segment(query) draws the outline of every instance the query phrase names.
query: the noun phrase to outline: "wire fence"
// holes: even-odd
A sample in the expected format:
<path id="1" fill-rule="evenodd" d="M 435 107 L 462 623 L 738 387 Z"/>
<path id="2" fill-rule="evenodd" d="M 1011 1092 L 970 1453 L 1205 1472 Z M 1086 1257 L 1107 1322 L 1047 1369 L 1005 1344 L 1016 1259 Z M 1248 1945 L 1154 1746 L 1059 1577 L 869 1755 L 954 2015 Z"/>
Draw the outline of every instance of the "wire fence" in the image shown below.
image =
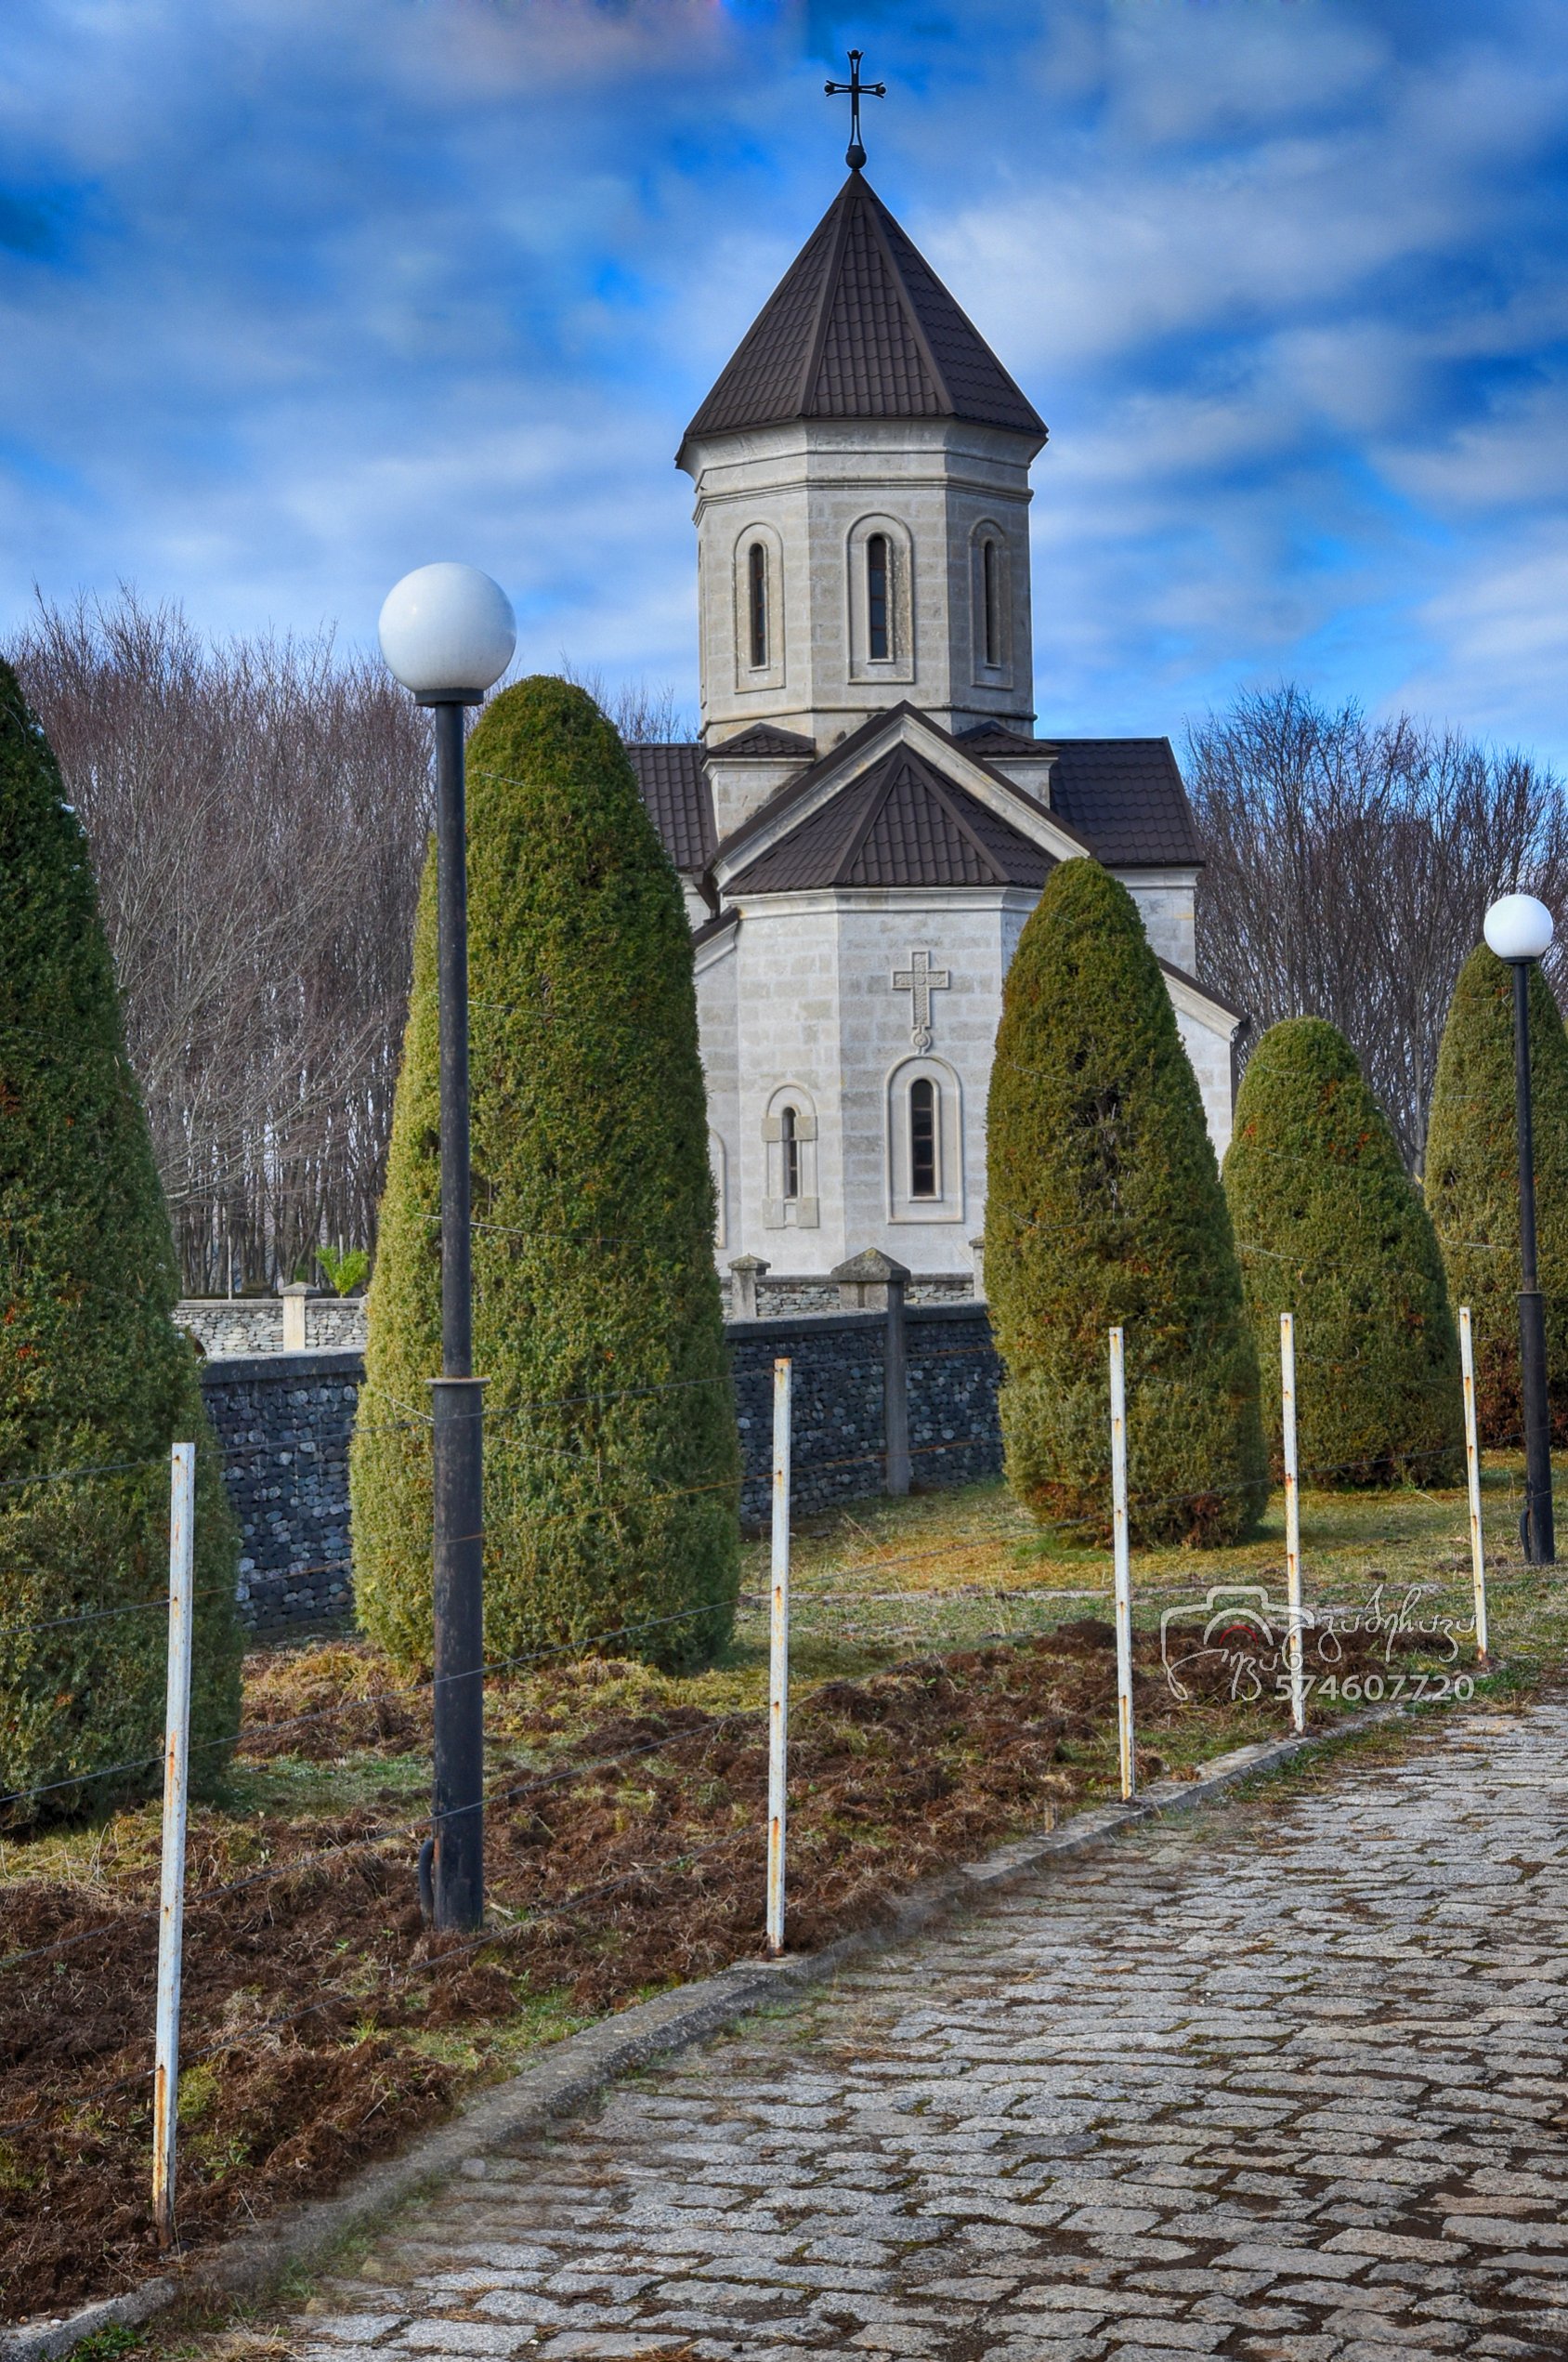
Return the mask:
<path id="1" fill-rule="evenodd" d="M 790 1653 L 855 1644 L 879 1657 L 908 1641 L 927 1653 L 878 1665 L 884 1673 L 928 1663 L 933 1637 L 949 1639 L 954 1593 L 938 1580 L 946 1564 L 985 1547 L 971 1535 L 917 1549 L 872 1549 L 791 1589 L 793 1483 L 804 1474 L 865 1466 L 883 1455 L 869 1450 L 793 1462 L 789 1362 L 776 1372 L 774 1521 L 767 1604 L 771 1636 L 768 1706 L 736 1706 L 683 1727 L 667 1724 L 578 1759 L 504 1767 L 486 1780 L 481 1802 L 490 1816 L 528 1815 L 551 1800 L 658 1759 L 696 1770 L 723 1745 L 768 1750 L 768 1807 L 763 1827 L 738 1828 L 555 1893 L 545 1880 L 512 1916 L 499 1912 L 464 1939 L 430 1938 L 424 1955 L 326 1982 L 308 1998 L 182 2051 L 178 2035 L 181 1954 L 187 1945 L 223 1946 L 226 1907 L 372 1858 L 412 1868 L 408 1852 L 462 1807 L 393 1809 L 232 1875 L 214 1877 L 188 1865 L 182 1796 L 190 1760 L 264 1740 L 269 1752 L 320 1726 L 388 1710 L 436 1712 L 442 1676 L 386 1684 L 283 1716 L 191 1739 L 178 1703 L 182 1650 L 187 1684 L 194 1605 L 215 1595 L 191 1582 L 190 1446 L 176 1446 L 171 1492 L 169 1590 L 0 1627 L 0 1642 L 162 1613 L 169 1619 L 170 1723 L 163 1748 L 7 1791 L 0 1804 L 14 1807 L 165 1766 L 161 1892 L 49 1939 L 0 1952 L 0 1978 L 79 1958 L 135 1927 L 162 1934 L 155 2016 L 145 2063 L 61 2098 L 54 2093 L 0 2128 L 3 2139 L 34 2132 L 124 2093 L 153 2086 L 153 2214 L 166 2241 L 176 2241 L 175 2170 L 179 2075 L 328 2011 L 372 2012 L 382 2001 L 439 1979 L 493 1946 L 498 1953 L 654 1878 L 701 1877 L 723 1857 L 731 1875 L 751 1845 L 767 1949 L 782 1950 L 788 1929 L 789 1715 L 843 1678 L 841 1672 L 803 1682 Z M 1109 1601 L 1129 1644 L 1117 1651 L 1121 1791 L 1131 1797 L 1139 1782 L 1130 1643 L 1132 1589 L 1125 1543 L 1117 1542 L 1112 1583 L 1067 1588 L 1057 1582 L 969 1585 L 963 1595 L 988 1641 L 1032 1639 L 1070 1607 Z M 485 1658 L 477 1676 L 495 1683 L 590 1656 L 654 1655 L 670 1628 L 712 1613 L 703 1603 Z M 1103 1505 L 1038 1522 L 1039 1540 L 1068 1543 L 1127 1536 L 1130 1519 L 1250 1489 L 1238 1483 L 1182 1494 L 1129 1494 L 1126 1450 L 1112 1451 L 1113 1488 Z M 509 1437 L 506 1424 L 542 1413 L 728 1380 L 589 1391 L 503 1407 L 485 1415 L 492 1450 L 540 1450 L 535 1438 Z M 1301 1634 L 1313 1611 L 1293 1585 L 1285 1639 L 1292 1720 L 1301 1728 Z M 658 1487 L 560 1513 L 595 1517 L 694 1493 L 734 1490 L 730 1479 L 687 1487 Z M 159 1463 L 133 1461 L 45 1472 L 9 1485 L 82 1483 L 147 1472 Z M 1478 1516 L 1471 1514 L 1475 1634 L 1485 1655 L 1485 1566 Z M 996 1441 L 990 1425 L 913 1447 L 914 1462 Z M 1357 1461 L 1286 1473 L 1288 1485 L 1326 1485 L 1362 1467 Z M 1190 1593 L 1191 1583 L 1140 1581 L 1137 1595 L 1147 1604 Z M 1473 1512 L 1477 1460 L 1471 1396 L 1466 1395 Z M 1453 1456 L 1447 1445 L 1405 1456 L 1411 1469 Z M 424 1412 L 389 1423 L 412 1435 L 429 1436 Z M 987 1345 L 934 1349 L 945 1359 L 990 1354 Z"/>

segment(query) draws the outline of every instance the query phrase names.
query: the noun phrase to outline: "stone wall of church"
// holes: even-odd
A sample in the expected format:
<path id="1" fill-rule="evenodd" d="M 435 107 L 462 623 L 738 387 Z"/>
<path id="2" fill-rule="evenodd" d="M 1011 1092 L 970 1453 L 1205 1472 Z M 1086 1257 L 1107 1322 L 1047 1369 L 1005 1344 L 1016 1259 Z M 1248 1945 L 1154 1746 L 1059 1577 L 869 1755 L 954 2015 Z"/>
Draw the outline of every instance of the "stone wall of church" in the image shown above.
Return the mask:
<path id="1" fill-rule="evenodd" d="M 280 1634 L 352 1614 L 346 1457 L 363 1368 L 362 1353 L 342 1350 L 212 1358 L 203 1370 L 203 1395 L 224 1457 L 226 1481 L 242 1536 L 239 1601 L 242 1621 L 257 1634 Z M 773 1363 L 783 1355 L 793 1361 L 793 1506 L 803 1516 L 879 1494 L 882 1489 L 884 1315 L 877 1312 L 807 1311 L 727 1323 L 742 1452 L 742 1520 L 759 1531 L 770 1515 Z M 910 1305 L 906 1311 L 910 1450 L 917 1489 L 968 1483 L 1000 1471 L 1002 1458 L 997 1408 L 999 1369 L 985 1306 L 971 1299 Z"/>
<path id="2" fill-rule="evenodd" d="M 997 718 L 1026 727 L 1033 713 L 1028 518 L 1030 436 L 951 419 L 869 422 L 824 421 L 748 430 L 688 445 L 683 461 L 696 479 L 699 553 L 699 657 L 704 729 L 721 738 L 768 720 L 827 747 L 902 696 L 953 728 Z M 992 668 L 976 661 L 974 539 L 986 530 L 1003 550 L 1004 663 Z M 872 659 L 861 614 L 865 536 L 878 530 L 891 542 L 891 649 Z M 748 568 L 753 545 L 766 554 L 766 661 L 754 664 Z M 720 780 L 720 834 L 743 817 L 728 775 Z"/>
<path id="3" fill-rule="evenodd" d="M 1169 879 L 1160 873 L 1143 873 L 1133 872 L 1123 877 L 1138 907 L 1150 945 L 1157 955 L 1191 975 L 1196 971 L 1196 937 L 1195 887 L 1190 872 Z"/>

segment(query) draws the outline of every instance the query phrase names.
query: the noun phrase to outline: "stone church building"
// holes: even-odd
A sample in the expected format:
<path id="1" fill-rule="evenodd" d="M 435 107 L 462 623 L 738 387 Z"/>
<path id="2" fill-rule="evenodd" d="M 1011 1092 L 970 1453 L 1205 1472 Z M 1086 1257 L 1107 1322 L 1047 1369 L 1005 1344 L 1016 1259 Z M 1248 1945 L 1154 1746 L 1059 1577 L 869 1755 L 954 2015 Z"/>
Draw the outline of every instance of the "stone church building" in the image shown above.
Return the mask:
<path id="1" fill-rule="evenodd" d="M 1241 1020 L 1193 976 L 1196 847 L 1186 794 L 1168 741 L 1037 735 L 1030 619 L 1029 469 L 1048 433 L 1036 411 L 864 178 L 855 170 L 689 424 L 677 460 L 696 485 L 701 687 L 701 740 L 631 748 L 647 803 L 684 883 L 693 924 L 722 1267 L 745 1255 L 803 1282 L 874 1246 L 946 1293 L 974 1282 L 986 1187 L 986 1109 L 1003 979 L 1023 925 L 1056 862 L 1092 855 L 1130 888 L 1162 965 L 1218 1152 L 1231 1132 L 1233 1043 Z"/>

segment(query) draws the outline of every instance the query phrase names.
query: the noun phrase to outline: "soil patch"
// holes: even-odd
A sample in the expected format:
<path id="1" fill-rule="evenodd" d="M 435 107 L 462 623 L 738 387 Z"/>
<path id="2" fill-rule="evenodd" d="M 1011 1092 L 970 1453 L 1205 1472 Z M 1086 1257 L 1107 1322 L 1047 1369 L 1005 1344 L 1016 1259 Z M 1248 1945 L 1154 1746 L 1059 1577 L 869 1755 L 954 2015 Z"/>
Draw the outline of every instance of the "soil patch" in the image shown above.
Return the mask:
<path id="1" fill-rule="evenodd" d="M 373 1760 L 418 1755 L 427 1742 L 424 1703 L 385 1697 L 385 1676 L 367 1651 L 326 1648 L 302 1678 L 264 1663 L 249 1688 L 247 1756 L 355 1752 L 352 1811 L 234 1817 L 206 1807 L 193 1818 L 183 1988 L 179 2222 L 188 2247 L 340 2180 L 450 2108 L 461 2085 L 512 2066 L 529 2041 L 762 1949 L 766 1721 L 755 1712 L 715 1714 L 681 1701 L 642 1667 L 590 1662 L 538 1676 L 503 1708 L 516 1763 L 492 1775 L 486 1863 L 493 1922 L 480 1942 L 432 1937 L 420 1922 L 407 1786 L 374 1793 Z M 1088 1618 L 1024 1642 L 974 1648 L 816 1688 L 791 1711 L 789 1940 L 805 1949 L 872 1921 L 921 1877 L 1054 1818 L 1104 1782 L 1116 1714 L 1113 1633 Z M 46 2312 L 136 2285 L 158 2267 L 149 2216 L 150 2075 L 157 1929 L 146 1873 L 86 1885 L 40 1878 L 7 1885 L 1 1975 L 0 2318 Z M 1254 1736 L 1283 1720 L 1237 1708 L 1235 1653 L 1200 1648 L 1183 1663 L 1183 1697 L 1167 1681 L 1155 1635 L 1136 1644 L 1140 1776 Z M 1389 1643 L 1357 1634 L 1333 1644 L 1339 1678 L 1419 1648 L 1416 1634 Z"/>

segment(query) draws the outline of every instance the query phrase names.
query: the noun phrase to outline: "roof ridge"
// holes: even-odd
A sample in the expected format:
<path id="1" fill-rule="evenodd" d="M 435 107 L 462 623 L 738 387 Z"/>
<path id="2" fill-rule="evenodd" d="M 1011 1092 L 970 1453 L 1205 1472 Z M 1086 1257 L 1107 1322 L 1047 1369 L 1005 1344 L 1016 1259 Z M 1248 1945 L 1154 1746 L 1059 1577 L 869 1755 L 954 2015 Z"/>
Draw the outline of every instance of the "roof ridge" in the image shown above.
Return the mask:
<path id="1" fill-rule="evenodd" d="M 867 183 L 865 192 L 875 238 L 890 274 L 897 301 L 913 335 L 940 401 L 947 415 L 956 415 L 956 403 L 950 387 L 935 355 L 903 272 L 882 223 L 886 208 Z"/>
<path id="2" fill-rule="evenodd" d="M 864 797 L 863 808 L 848 833 L 833 865 L 836 872 L 847 870 L 863 850 L 877 816 L 884 807 L 891 794 L 897 747 L 890 750 L 880 765 L 873 765 L 861 785 Z M 879 782 L 878 771 L 883 774 Z"/>
<path id="3" fill-rule="evenodd" d="M 932 794 L 991 874 L 992 884 L 1006 884 L 1005 874 L 991 850 L 968 820 L 953 800 L 953 794 L 967 795 L 967 792 L 953 782 L 946 782 L 916 750 L 905 744 L 904 751 L 910 766 L 917 768 L 928 794 Z M 991 815 L 999 823 L 1022 842 L 1030 842 L 1001 815 Z"/>
<path id="4" fill-rule="evenodd" d="M 852 210 L 851 196 L 859 185 L 859 176 L 854 173 L 835 203 L 839 216 L 817 296 L 817 312 L 799 389 L 798 409 L 804 414 L 807 410 L 821 366 L 849 233 Z"/>

